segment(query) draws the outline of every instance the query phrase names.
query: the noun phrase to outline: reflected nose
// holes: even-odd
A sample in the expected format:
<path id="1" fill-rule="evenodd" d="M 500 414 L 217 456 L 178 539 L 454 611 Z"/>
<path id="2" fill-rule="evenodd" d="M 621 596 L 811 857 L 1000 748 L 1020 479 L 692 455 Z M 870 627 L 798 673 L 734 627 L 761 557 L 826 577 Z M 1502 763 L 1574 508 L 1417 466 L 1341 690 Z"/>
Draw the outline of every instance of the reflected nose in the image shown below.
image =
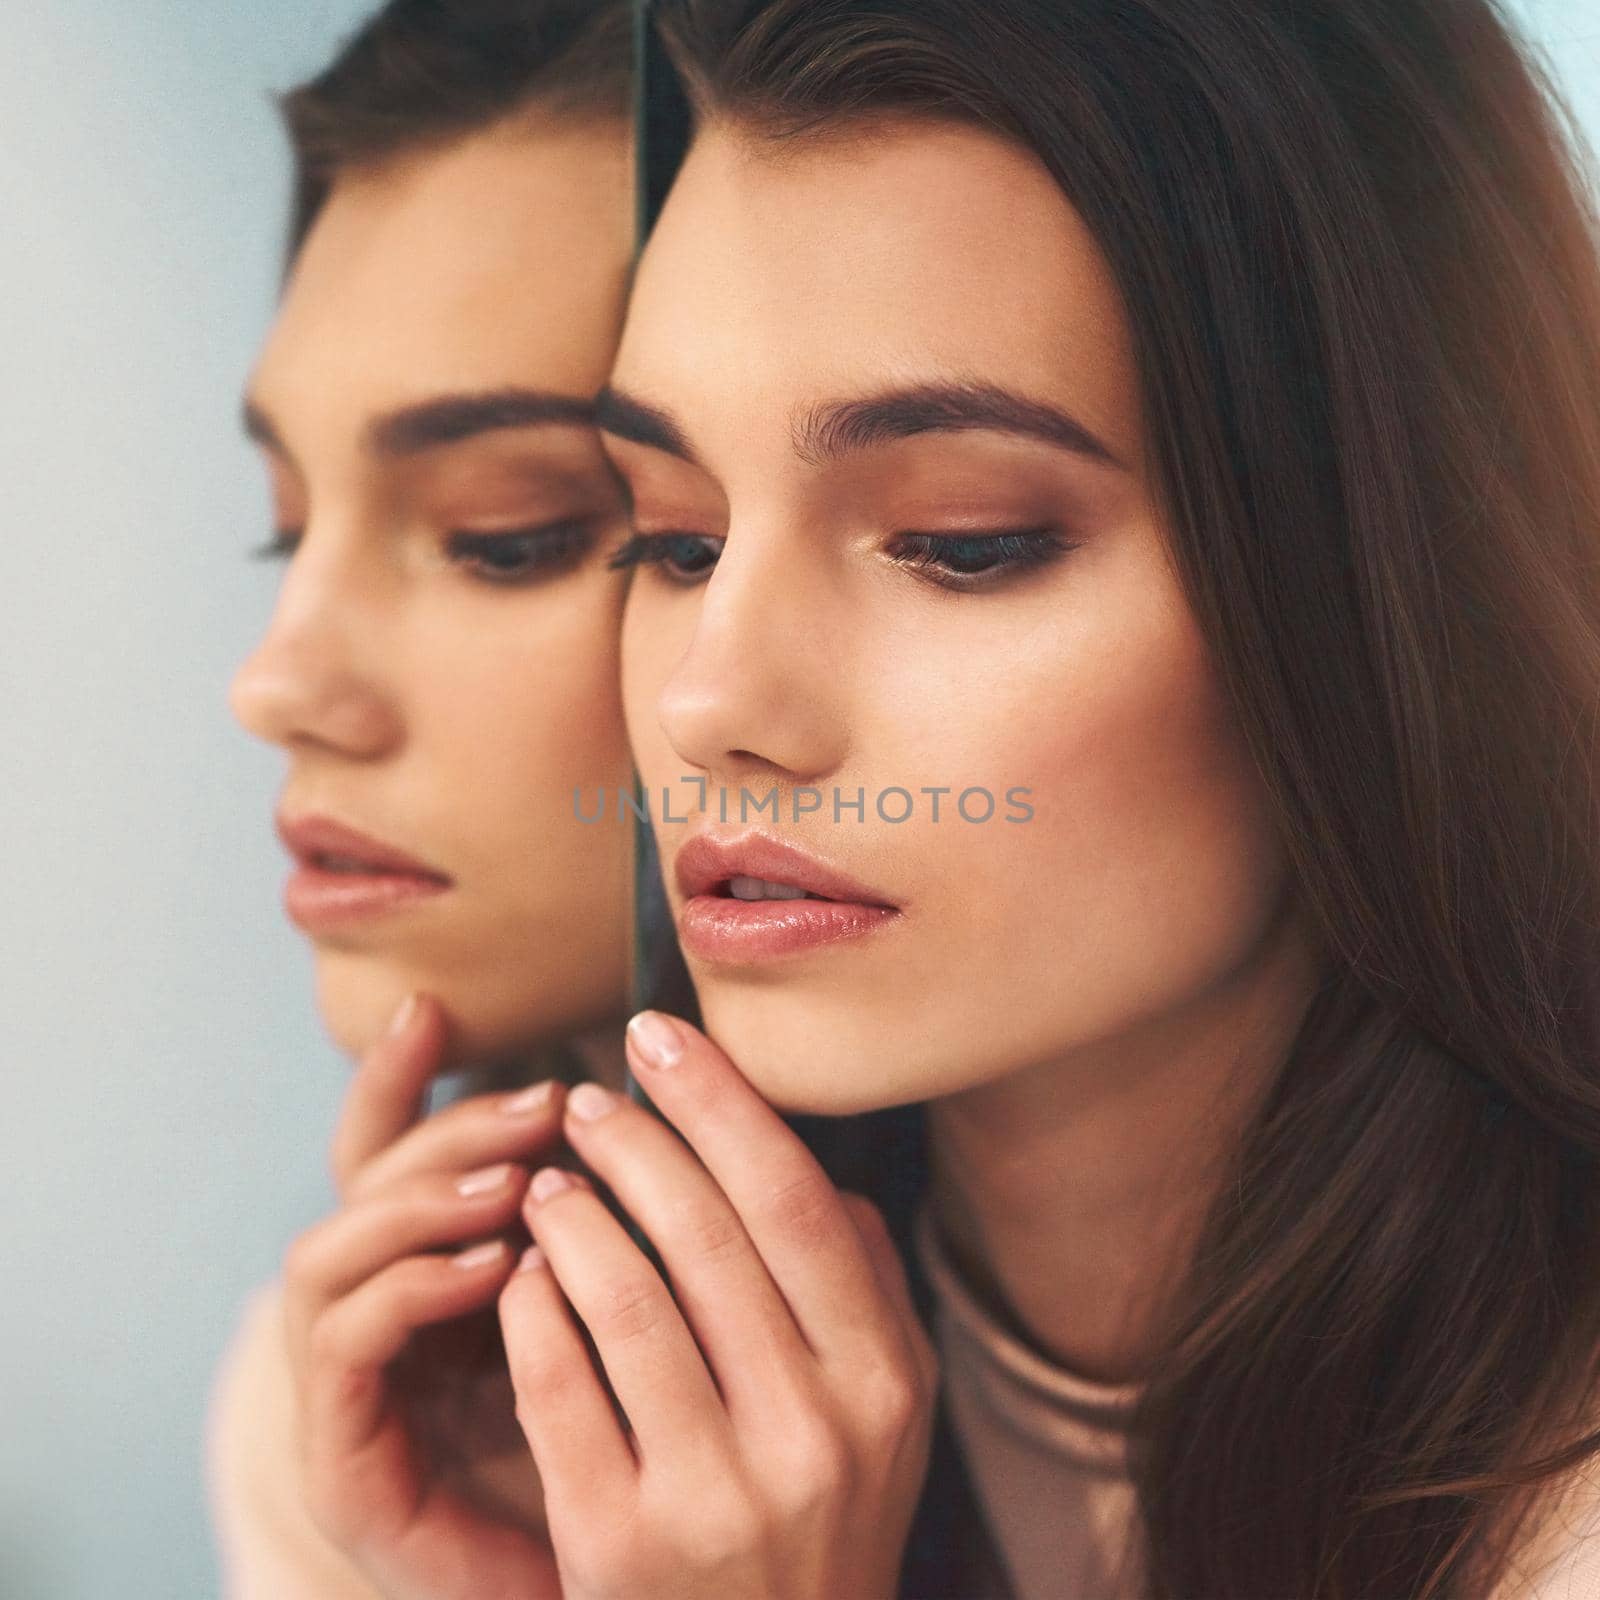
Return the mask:
<path id="1" fill-rule="evenodd" d="M 847 751 L 848 727 L 839 698 L 849 678 L 842 668 L 842 641 L 837 637 L 839 606 L 831 602 L 825 574 L 762 549 L 760 540 L 730 538 L 706 585 L 690 644 L 658 696 L 658 715 L 663 732 L 681 760 L 714 780 L 741 781 L 755 775 L 786 784 L 812 784 L 838 769 Z"/>
<path id="2" fill-rule="evenodd" d="M 291 561 L 269 625 L 256 648 L 237 670 L 229 689 L 229 707 L 245 729 L 261 739 L 288 748 L 315 746 L 356 759 L 374 759 L 390 751 L 401 739 L 401 719 L 394 697 L 373 666 L 378 659 L 373 599 L 363 594 L 359 574 L 349 562 L 339 566 L 313 546 L 309 530 Z"/>

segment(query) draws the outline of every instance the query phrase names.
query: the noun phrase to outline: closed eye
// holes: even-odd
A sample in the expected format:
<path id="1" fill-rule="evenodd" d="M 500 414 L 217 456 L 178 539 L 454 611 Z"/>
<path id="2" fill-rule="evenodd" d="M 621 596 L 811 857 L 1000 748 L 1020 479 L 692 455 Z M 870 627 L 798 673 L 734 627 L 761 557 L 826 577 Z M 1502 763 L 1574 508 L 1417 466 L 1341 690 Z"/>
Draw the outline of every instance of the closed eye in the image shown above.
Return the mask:
<path id="1" fill-rule="evenodd" d="M 487 582 L 512 585 L 537 580 L 569 569 L 591 549 L 595 536 L 592 525 L 582 520 L 569 520 L 525 529 L 491 533 L 459 531 L 447 535 L 446 547 L 451 560 Z"/>
<path id="2" fill-rule="evenodd" d="M 593 547 L 595 528 L 585 519 L 567 519 L 531 527 L 492 532 L 458 530 L 445 535 L 445 546 L 449 560 L 485 582 L 498 585 L 515 585 L 553 576 L 572 567 Z M 286 560 L 293 557 L 304 535 L 300 529 L 280 528 L 249 553 L 257 560 Z"/>
<path id="3" fill-rule="evenodd" d="M 657 565 L 669 580 L 687 586 L 705 578 L 715 565 L 720 552 L 722 540 L 712 536 L 678 532 L 634 533 L 609 557 L 608 566 L 614 570 L 646 565 Z"/>
<path id="4" fill-rule="evenodd" d="M 888 559 L 947 589 L 969 592 L 994 586 L 1008 576 L 1047 564 L 1078 546 L 1053 529 L 1037 528 L 958 534 L 898 533 L 888 542 Z M 672 582 L 685 586 L 703 581 L 715 566 L 723 541 L 713 536 L 675 532 L 635 534 L 614 552 L 608 563 L 613 569 L 656 564 Z"/>
<path id="5" fill-rule="evenodd" d="M 889 558 L 946 588 L 968 591 L 990 587 L 1008 576 L 1052 562 L 1077 545 L 1052 529 L 1039 528 L 947 535 L 912 532 L 899 533 L 890 541 Z"/>

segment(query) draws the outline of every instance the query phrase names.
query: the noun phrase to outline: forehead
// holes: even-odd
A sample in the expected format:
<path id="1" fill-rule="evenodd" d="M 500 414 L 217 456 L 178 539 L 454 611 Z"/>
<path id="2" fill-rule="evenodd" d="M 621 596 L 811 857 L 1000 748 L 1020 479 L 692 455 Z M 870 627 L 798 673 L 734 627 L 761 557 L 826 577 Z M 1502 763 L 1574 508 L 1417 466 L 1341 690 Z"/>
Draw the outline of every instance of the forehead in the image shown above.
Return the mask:
<path id="1" fill-rule="evenodd" d="M 297 410 L 328 394 L 330 380 L 374 409 L 407 403 L 437 392 L 533 383 L 563 392 L 592 393 L 606 376 L 620 325 L 631 244 L 630 154 L 625 130 L 613 125 L 566 122 L 497 128 L 347 173 L 339 179 L 300 251 L 251 385 L 268 409 Z"/>
<path id="2" fill-rule="evenodd" d="M 896 384 L 964 378 L 988 381 L 1066 404 L 1115 448 L 1136 454 L 1137 422 L 1130 343 L 1119 292 L 1096 242 L 1049 172 L 1031 152 L 984 130 L 960 124 L 901 119 L 835 132 L 818 141 L 780 146 L 759 134 L 715 124 L 696 140 L 643 254 L 616 369 L 617 387 L 670 408 L 694 428 L 697 412 L 773 416 L 794 406 Z"/>

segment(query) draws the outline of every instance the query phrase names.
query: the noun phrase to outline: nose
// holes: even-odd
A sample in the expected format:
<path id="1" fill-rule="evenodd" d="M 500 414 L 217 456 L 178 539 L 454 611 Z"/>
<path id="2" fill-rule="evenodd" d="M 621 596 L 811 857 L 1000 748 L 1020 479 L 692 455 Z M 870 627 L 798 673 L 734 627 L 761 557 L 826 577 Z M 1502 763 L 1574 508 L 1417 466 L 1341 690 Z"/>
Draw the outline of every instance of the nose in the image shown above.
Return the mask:
<path id="1" fill-rule="evenodd" d="M 701 606 L 689 644 L 657 697 L 660 727 L 679 758 L 715 781 L 741 781 L 756 775 L 784 785 L 814 784 L 840 767 L 848 749 L 849 723 L 840 699 L 848 682 L 839 625 L 841 609 L 819 564 L 777 539 L 767 540 L 753 533 L 726 539 L 721 557 L 704 586 Z"/>
<path id="2" fill-rule="evenodd" d="M 235 674 L 229 689 L 229 705 L 236 719 L 253 735 L 286 748 L 318 748 L 356 759 L 373 760 L 391 751 L 402 738 L 402 723 L 396 699 L 375 667 L 382 657 L 375 600 L 356 563 L 318 540 L 308 527 L 290 563 L 266 632 Z"/>

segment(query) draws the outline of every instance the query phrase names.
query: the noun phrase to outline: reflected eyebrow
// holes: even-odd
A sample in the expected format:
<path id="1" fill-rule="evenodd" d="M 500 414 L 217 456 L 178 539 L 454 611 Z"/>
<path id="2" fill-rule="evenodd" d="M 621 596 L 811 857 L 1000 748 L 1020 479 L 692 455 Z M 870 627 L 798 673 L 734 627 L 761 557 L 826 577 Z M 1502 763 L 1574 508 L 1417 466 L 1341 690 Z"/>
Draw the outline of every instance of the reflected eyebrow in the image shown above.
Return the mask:
<path id="1" fill-rule="evenodd" d="M 1098 436 L 1064 410 L 990 384 L 971 382 L 912 386 L 852 400 L 824 402 L 808 409 L 793 426 L 793 446 L 799 457 L 812 464 L 827 463 L 859 450 L 929 432 L 991 430 L 1039 440 L 1101 463 L 1122 468 L 1126 465 Z M 699 464 L 681 425 L 667 412 L 608 386 L 598 396 L 595 411 L 599 428 L 615 436 L 663 451 L 691 463 Z"/>
<path id="2" fill-rule="evenodd" d="M 365 444 L 372 453 L 385 456 L 409 456 L 495 430 L 550 425 L 595 427 L 595 406 L 590 400 L 549 391 L 507 387 L 500 390 L 443 395 L 412 404 L 374 418 L 366 430 Z M 243 432 L 253 441 L 287 458 L 290 454 L 275 423 L 258 401 L 246 396 L 242 410 Z"/>
<path id="3" fill-rule="evenodd" d="M 241 420 L 244 433 L 249 440 L 284 456 L 288 454 L 276 427 L 267 413 L 257 402 L 247 396 L 242 403 Z"/>
<path id="4" fill-rule="evenodd" d="M 495 391 L 438 396 L 375 418 L 367 430 L 367 446 L 376 454 L 395 456 L 410 455 L 496 430 L 549 425 L 594 427 L 595 407 L 591 400 L 540 390 L 510 388 Z"/>
<path id="5" fill-rule="evenodd" d="M 801 458 L 814 464 L 835 460 L 851 452 L 929 432 L 991 430 L 1035 439 L 1107 465 L 1124 466 L 1115 453 L 1080 421 L 1058 408 L 987 383 L 921 384 L 853 400 L 821 403 L 809 409 L 795 424 L 793 445 Z"/>

